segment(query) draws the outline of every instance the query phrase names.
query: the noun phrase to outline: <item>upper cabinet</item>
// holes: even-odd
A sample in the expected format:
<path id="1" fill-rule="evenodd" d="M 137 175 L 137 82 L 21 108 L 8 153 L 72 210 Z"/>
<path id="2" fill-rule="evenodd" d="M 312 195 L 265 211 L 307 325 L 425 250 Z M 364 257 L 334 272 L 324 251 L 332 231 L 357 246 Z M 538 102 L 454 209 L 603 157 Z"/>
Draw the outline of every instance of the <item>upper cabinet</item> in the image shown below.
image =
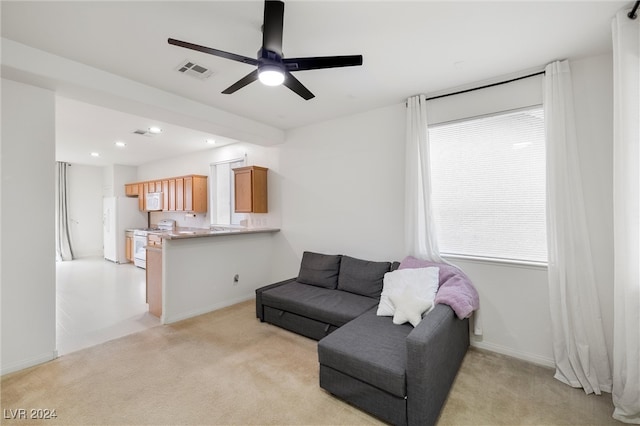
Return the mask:
<path id="1" fill-rule="evenodd" d="M 235 212 L 240 213 L 268 213 L 267 192 L 267 168 L 256 166 L 248 166 L 234 169 L 235 208 Z"/>
<path id="2" fill-rule="evenodd" d="M 194 175 L 184 177 L 184 210 L 191 212 L 207 212 L 208 205 L 207 182 L 207 177 L 203 176 Z"/>
<path id="3" fill-rule="evenodd" d="M 137 196 L 138 194 L 138 184 L 136 183 L 132 184 L 125 184 L 125 195 L 128 196 Z"/>
<path id="4" fill-rule="evenodd" d="M 190 175 L 179 177 L 162 179 L 158 180 L 126 184 L 125 187 L 125 192 L 127 196 L 137 196 L 139 199 L 139 209 L 146 212 L 146 194 L 153 192 L 162 192 L 162 203 L 163 211 L 181 211 L 197 213 L 206 213 L 208 206 L 207 181 L 207 176 L 199 175 Z"/>

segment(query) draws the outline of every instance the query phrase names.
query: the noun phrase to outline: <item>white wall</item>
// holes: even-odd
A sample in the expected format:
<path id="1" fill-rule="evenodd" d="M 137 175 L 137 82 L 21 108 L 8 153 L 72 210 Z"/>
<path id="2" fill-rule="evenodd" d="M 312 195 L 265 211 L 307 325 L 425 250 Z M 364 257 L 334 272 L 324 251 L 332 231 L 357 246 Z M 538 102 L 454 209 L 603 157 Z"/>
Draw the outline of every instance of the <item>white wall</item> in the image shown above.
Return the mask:
<path id="1" fill-rule="evenodd" d="M 1 233 L 1 373 L 4 374 L 56 358 L 55 326 L 55 238 L 54 234 L 55 190 L 55 101 L 53 92 L 2 79 L 2 95 L 1 198 L 2 202 Z"/>
<path id="2" fill-rule="evenodd" d="M 102 195 L 105 197 L 122 197 L 126 196 L 125 189 L 125 184 L 137 181 L 137 166 L 130 166 L 114 164 L 102 168 L 103 172 L 102 178 L 103 180 Z"/>
<path id="3" fill-rule="evenodd" d="M 103 167 L 73 164 L 68 169 L 67 177 L 68 181 L 68 211 L 70 222 L 70 235 L 74 258 L 78 258 L 94 256 L 101 256 L 103 252 L 102 192 L 103 174 Z"/>
<path id="4" fill-rule="evenodd" d="M 283 279 L 296 276 L 303 250 L 334 254 L 340 253 L 369 260 L 391 260 L 401 258 L 404 252 L 403 236 L 405 112 L 404 103 L 360 114 L 288 131 L 287 142 L 279 146 L 280 171 L 282 199 L 282 230 L 277 251 L 280 257 L 274 268 L 274 279 Z"/>
<path id="5" fill-rule="evenodd" d="M 273 264 L 275 234 L 269 233 L 249 234 L 195 238 L 189 239 L 165 240 L 163 250 L 163 306 L 162 323 L 170 323 L 225 307 L 255 297 L 255 289 L 270 284 L 268 277 Z M 239 281 L 234 284 L 234 277 L 237 273 Z"/>

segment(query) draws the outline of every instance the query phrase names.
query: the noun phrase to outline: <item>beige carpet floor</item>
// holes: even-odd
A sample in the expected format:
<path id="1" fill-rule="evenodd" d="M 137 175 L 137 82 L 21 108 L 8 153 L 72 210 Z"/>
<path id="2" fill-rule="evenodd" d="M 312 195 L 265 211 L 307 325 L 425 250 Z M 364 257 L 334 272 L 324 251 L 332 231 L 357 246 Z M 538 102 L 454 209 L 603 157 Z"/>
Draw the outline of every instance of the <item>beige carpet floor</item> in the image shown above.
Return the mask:
<path id="1" fill-rule="evenodd" d="M 161 326 L 63 356 L 51 362 L 4 376 L 1 383 L 2 424 L 74 425 L 258 425 L 288 424 L 293 425 L 373 425 L 381 423 L 363 412 L 340 401 L 319 388 L 316 342 L 259 321 L 255 317 L 254 302 L 247 302 L 168 326 Z M 552 370 L 491 353 L 470 349 L 439 420 L 440 425 L 488 425 L 617 424 L 611 417 L 612 408 L 611 395 L 585 395 L 582 390 L 569 388 L 552 378 Z M 18 409 L 55 409 L 57 418 L 49 420 L 7 420 Z"/>

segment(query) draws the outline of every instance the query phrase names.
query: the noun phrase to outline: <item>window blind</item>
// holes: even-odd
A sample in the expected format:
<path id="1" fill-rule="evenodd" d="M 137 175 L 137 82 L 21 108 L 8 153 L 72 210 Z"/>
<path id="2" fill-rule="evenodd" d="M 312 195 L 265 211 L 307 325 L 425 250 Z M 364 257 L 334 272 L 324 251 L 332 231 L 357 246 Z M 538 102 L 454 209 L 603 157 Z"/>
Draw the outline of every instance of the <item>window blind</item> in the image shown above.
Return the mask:
<path id="1" fill-rule="evenodd" d="M 432 199 L 440 249 L 443 254 L 449 254 L 520 261 L 547 262 L 546 229 L 546 197 L 544 121 L 542 107 L 531 108 L 434 126 L 429 128 L 432 181 Z"/>

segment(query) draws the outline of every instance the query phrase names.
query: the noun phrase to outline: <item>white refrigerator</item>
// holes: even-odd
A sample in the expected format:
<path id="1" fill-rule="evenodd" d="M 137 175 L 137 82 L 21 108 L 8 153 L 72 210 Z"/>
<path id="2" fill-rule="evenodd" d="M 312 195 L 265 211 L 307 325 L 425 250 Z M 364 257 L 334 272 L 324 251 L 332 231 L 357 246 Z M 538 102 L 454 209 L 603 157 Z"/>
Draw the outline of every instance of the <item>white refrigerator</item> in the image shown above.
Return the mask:
<path id="1" fill-rule="evenodd" d="M 147 228 L 147 214 L 139 210 L 138 203 L 138 199 L 134 197 L 105 197 L 103 200 L 103 234 L 104 258 L 117 263 L 126 263 L 127 261 L 125 254 L 125 230 L 132 229 Z"/>

